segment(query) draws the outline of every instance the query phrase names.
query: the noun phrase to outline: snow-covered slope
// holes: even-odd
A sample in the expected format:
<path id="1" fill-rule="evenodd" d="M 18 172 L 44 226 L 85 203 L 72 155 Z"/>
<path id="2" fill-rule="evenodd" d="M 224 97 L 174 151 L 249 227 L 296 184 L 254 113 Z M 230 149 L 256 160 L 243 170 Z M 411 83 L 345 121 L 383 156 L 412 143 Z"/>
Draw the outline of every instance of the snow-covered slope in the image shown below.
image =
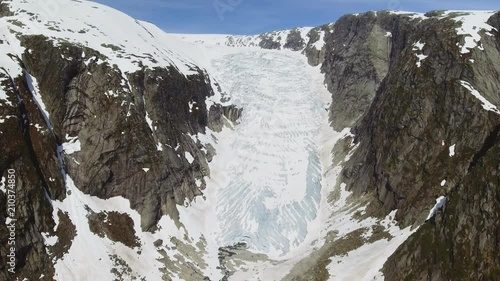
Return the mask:
<path id="1" fill-rule="evenodd" d="M 14 16 L 2 19 L 2 27 L 24 35 L 42 34 L 49 38 L 54 40 L 54 45 L 68 42 L 88 47 L 98 51 L 107 57 L 111 65 L 116 64 L 122 72 L 132 72 L 140 69 L 143 65 L 151 67 L 173 65 L 184 74 L 197 73 L 197 67 L 195 63 L 190 57 L 191 52 L 185 49 L 185 45 L 171 37 L 167 38 L 165 32 L 154 25 L 146 22 L 135 20 L 123 13 L 100 4 L 88 1 L 57 1 L 51 4 L 33 0 L 18 1 L 2 1 L 8 4 Z M 14 48 L 13 40 L 5 40 L 11 43 Z M 3 36 L 8 36 L 4 31 Z"/>

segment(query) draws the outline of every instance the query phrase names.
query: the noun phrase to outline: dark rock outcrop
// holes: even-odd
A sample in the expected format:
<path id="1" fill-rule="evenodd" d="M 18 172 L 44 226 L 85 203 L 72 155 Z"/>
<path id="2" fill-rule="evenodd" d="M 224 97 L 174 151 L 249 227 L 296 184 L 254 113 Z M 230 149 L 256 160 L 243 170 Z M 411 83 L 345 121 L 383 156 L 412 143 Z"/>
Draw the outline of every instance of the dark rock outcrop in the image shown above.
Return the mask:
<path id="1" fill-rule="evenodd" d="M 285 49 L 289 49 L 293 51 L 298 51 L 304 49 L 306 43 L 304 39 L 301 35 L 300 30 L 296 29 L 292 29 L 289 33 L 287 37 L 285 45 L 283 46 Z"/>
<path id="2" fill-rule="evenodd" d="M 313 66 L 317 66 L 323 63 L 326 54 L 325 41 L 333 31 L 334 27 L 334 24 L 326 24 L 312 29 L 308 32 L 307 36 L 309 40 L 308 41 L 306 46 L 302 52 L 308 59 L 309 64 Z"/>
<path id="3" fill-rule="evenodd" d="M 2 1 L 0 1 L 0 17 L 7 16 L 11 16 L 12 14 L 12 13 L 6 3 L 2 3 Z"/>

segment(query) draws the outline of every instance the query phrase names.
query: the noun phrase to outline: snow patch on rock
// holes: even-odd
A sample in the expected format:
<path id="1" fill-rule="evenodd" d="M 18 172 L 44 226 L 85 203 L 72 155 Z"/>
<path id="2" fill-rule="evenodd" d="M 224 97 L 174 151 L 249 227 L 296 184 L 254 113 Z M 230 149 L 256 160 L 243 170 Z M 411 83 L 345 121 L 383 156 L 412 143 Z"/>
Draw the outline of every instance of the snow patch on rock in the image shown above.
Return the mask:
<path id="1" fill-rule="evenodd" d="M 477 48 L 481 50 L 483 49 L 481 42 L 480 44 L 481 37 L 480 32 L 483 31 L 488 32 L 494 30 L 494 29 L 491 25 L 487 24 L 488 19 L 494 14 L 494 12 L 488 11 L 475 11 L 471 12 L 465 11 L 447 11 L 444 15 L 448 15 L 451 13 L 458 13 L 458 15 L 451 18 L 455 21 L 460 24 L 460 27 L 457 27 L 456 30 L 457 35 L 463 35 L 464 39 L 463 45 L 459 45 L 460 51 L 461 54 L 465 54 L 470 53 L 471 50 Z"/>
<path id="2" fill-rule="evenodd" d="M 455 156 L 455 152 L 456 144 L 455 144 L 449 147 L 449 156 L 451 157 Z"/>
<path id="3" fill-rule="evenodd" d="M 463 87 L 465 88 L 475 97 L 481 102 L 482 106 L 485 110 L 494 112 L 495 113 L 500 114 L 500 111 L 497 106 L 496 106 L 490 102 L 485 98 L 468 82 L 461 80 L 460 82 Z"/>
<path id="4" fill-rule="evenodd" d="M 442 196 L 436 199 L 436 203 L 430 211 L 429 214 L 426 219 L 427 220 L 431 219 L 436 213 L 445 203 L 446 201 L 446 197 L 444 196 Z"/>
<path id="5" fill-rule="evenodd" d="M 79 138 L 78 140 L 78 136 L 72 137 L 71 137 L 68 135 L 66 135 L 64 139 L 69 140 L 61 145 L 64 151 L 67 155 L 70 155 L 76 152 L 82 151 L 81 150 L 81 144 Z"/>

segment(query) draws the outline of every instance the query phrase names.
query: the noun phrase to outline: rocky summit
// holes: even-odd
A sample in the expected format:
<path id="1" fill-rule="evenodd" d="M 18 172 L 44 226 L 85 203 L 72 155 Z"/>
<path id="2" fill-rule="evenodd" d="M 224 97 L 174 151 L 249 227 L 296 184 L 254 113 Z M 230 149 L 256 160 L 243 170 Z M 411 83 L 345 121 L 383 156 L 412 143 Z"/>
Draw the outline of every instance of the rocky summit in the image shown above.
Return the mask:
<path id="1" fill-rule="evenodd" d="M 47 10 L 40 0 L 0 0 L 0 280 L 148 280 L 235 280 L 292 280 L 296 281 L 363 280 L 500 280 L 500 19 L 500 11 L 432 11 L 425 14 L 387 11 L 345 15 L 332 24 L 269 32 L 255 36 L 171 34 L 105 6 L 89 1 L 58 0 L 55 8 Z"/>

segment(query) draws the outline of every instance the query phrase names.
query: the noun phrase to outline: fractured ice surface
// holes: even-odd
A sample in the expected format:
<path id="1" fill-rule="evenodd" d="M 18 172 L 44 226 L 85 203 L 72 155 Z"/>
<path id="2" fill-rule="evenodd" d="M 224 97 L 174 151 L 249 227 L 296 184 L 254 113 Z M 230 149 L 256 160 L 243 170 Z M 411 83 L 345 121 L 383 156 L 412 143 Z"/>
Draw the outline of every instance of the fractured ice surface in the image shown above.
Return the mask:
<path id="1" fill-rule="evenodd" d="M 218 146 L 233 153 L 219 153 L 226 156 L 225 172 L 228 179 L 226 184 L 218 187 L 217 206 L 216 211 L 219 223 L 221 244 L 229 245 L 244 241 L 252 249 L 265 253 L 284 254 L 303 241 L 307 233 L 307 224 L 316 217 L 320 199 L 321 170 L 317 142 L 325 106 L 319 96 L 312 91 L 312 77 L 307 76 L 305 61 L 297 58 L 294 53 L 251 51 L 225 54 L 212 62 L 214 69 L 218 70 L 218 78 L 225 82 L 226 90 L 230 92 L 233 102 L 244 109 L 240 122 L 231 136 L 223 140 L 224 145 Z"/>

